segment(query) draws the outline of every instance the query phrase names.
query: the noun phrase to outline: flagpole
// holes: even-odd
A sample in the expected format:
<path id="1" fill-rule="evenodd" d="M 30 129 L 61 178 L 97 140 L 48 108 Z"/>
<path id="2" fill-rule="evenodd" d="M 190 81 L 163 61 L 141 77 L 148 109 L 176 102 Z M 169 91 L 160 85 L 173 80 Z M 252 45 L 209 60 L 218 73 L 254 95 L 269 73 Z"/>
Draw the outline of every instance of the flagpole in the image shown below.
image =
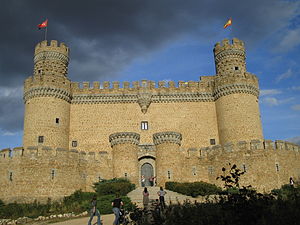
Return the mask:
<path id="1" fill-rule="evenodd" d="M 46 26 L 45 33 L 45 40 L 47 40 L 47 27 L 49 26 Z"/>

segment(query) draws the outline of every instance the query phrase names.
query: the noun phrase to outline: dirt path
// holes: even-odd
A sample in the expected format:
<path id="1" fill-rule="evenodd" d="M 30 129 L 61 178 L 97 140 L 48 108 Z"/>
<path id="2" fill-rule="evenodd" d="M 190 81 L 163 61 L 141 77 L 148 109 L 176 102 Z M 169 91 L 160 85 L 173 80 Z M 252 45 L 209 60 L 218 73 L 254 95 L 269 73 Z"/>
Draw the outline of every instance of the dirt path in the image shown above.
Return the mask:
<path id="1" fill-rule="evenodd" d="M 83 218 L 79 218 L 66 221 L 55 223 L 50 224 L 52 225 L 87 225 L 88 223 L 89 217 L 85 217 Z M 112 225 L 113 223 L 114 218 L 114 214 L 111 214 L 107 215 L 102 215 L 101 218 L 103 225 Z M 93 224 L 95 224 L 97 221 L 97 217 L 94 217 L 92 223 Z"/>

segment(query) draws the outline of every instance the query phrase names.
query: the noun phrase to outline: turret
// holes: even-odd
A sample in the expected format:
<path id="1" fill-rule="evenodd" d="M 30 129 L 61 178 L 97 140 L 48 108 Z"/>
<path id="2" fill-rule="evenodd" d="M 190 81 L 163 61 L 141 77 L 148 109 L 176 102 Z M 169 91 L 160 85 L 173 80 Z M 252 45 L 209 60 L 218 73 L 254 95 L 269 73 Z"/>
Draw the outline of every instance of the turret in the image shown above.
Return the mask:
<path id="1" fill-rule="evenodd" d="M 258 99 L 259 93 L 258 80 L 256 76 L 247 72 L 246 70 L 245 55 L 245 50 L 244 43 L 238 39 L 234 38 L 231 44 L 228 39 L 222 40 L 222 44 L 218 43 L 215 45 L 214 52 L 217 76 L 215 77 L 214 84 L 214 90 L 213 94 L 215 100 L 218 126 L 219 134 L 220 144 L 225 144 L 229 142 L 236 142 L 240 140 L 247 140 L 249 141 L 255 139 L 262 140 L 263 138 Z"/>
<path id="2" fill-rule="evenodd" d="M 183 159 L 180 155 L 179 148 L 181 144 L 182 136 L 179 132 L 161 132 L 153 134 L 153 141 L 156 146 L 156 170 L 157 182 L 158 186 L 164 186 L 167 181 L 180 181 L 182 172 L 182 166 L 181 164 Z"/>
<path id="3" fill-rule="evenodd" d="M 129 180 L 138 186 L 139 180 L 138 175 L 139 177 L 138 160 L 138 152 L 139 148 L 138 147 L 140 139 L 140 135 L 136 133 L 132 132 L 121 132 L 117 133 L 109 135 L 109 140 L 112 148 L 113 170 L 113 177 L 130 179 Z"/>
<path id="4" fill-rule="evenodd" d="M 67 71 L 69 60 L 69 49 L 65 44 L 52 40 L 49 44 L 46 40 L 36 45 L 34 53 L 34 63 L 33 76 L 28 77 L 24 83 L 24 100 L 25 106 L 23 147 L 42 145 L 45 146 L 50 146 L 53 148 L 60 148 L 69 149 L 69 121 L 71 96 L 70 87 L 70 81 L 67 77 Z"/>
<path id="5" fill-rule="evenodd" d="M 215 44 L 214 53 L 216 72 L 217 76 L 232 76 L 238 74 L 243 74 L 246 72 L 245 53 L 244 43 L 240 40 L 234 38 L 231 44 L 228 39 L 223 40 L 221 45 L 220 43 Z"/>

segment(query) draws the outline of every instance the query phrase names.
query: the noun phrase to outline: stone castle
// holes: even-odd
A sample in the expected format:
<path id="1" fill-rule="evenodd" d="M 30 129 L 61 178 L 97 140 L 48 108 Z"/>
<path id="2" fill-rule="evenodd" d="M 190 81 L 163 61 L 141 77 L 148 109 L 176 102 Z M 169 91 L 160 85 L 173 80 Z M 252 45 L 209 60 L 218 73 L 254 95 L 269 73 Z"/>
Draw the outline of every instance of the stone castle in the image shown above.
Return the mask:
<path id="1" fill-rule="evenodd" d="M 300 146 L 288 142 L 264 140 L 262 130 L 258 100 L 259 90 L 257 76 L 246 71 L 244 43 L 236 38 L 231 41 L 226 39 L 214 46 L 216 76 L 201 76 L 199 81 L 183 81 L 155 82 L 147 80 L 132 82 L 102 82 L 84 83 L 71 82 L 67 76 L 69 59 L 69 48 L 64 44 L 53 40 L 49 43 L 45 40 L 35 46 L 33 75 L 26 79 L 24 85 L 24 102 L 25 106 L 23 146 L 12 149 L 4 149 L 0 151 L 0 199 L 9 202 L 15 201 L 28 202 L 35 200 L 44 201 L 49 198 L 55 200 L 71 194 L 76 190 L 91 191 L 94 183 L 100 180 L 121 177 L 128 178 L 139 187 L 142 174 L 147 178 L 156 176 L 158 185 L 162 186 L 168 181 L 177 181 L 184 182 L 203 181 L 222 185 L 216 178 L 221 172 L 221 168 L 231 163 L 236 165 L 246 172 L 242 179 L 242 184 L 250 184 L 261 191 L 268 191 L 288 182 L 290 176 L 297 180 L 300 175 Z"/>

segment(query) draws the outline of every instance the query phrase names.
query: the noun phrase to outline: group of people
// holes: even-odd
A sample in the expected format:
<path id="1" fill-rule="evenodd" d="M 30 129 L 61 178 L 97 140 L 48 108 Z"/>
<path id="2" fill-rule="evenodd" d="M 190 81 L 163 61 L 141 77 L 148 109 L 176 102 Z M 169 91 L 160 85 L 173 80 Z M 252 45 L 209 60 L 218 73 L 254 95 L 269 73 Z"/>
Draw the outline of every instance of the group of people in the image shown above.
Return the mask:
<path id="1" fill-rule="evenodd" d="M 115 216 L 115 219 L 113 223 L 114 225 L 118 225 L 120 224 L 119 222 L 121 214 L 121 212 L 120 210 L 123 205 L 122 199 L 120 198 L 119 194 L 116 194 L 116 198 L 113 200 L 112 205 L 113 209 L 112 210 Z M 96 196 L 94 196 L 91 202 L 91 208 L 92 206 L 90 213 L 90 218 L 88 222 L 88 225 L 92 225 L 91 223 L 93 219 L 94 216 L 97 216 L 97 225 L 103 225 L 100 218 L 100 213 L 98 209 L 97 208 L 97 201 Z"/>
<path id="2" fill-rule="evenodd" d="M 151 176 L 148 178 L 150 185 L 151 186 L 156 186 L 156 177 L 155 176 Z M 146 179 L 144 175 L 142 175 L 141 178 L 141 183 L 142 187 L 145 187 L 146 185 Z"/>
<path id="3" fill-rule="evenodd" d="M 112 210 L 115 216 L 114 225 L 118 225 L 120 224 L 119 222 L 121 214 L 121 212 L 120 210 L 124 203 L 123 204 L 122 200 L 118 194 L 117 194 L 115 199 L 113 200 L 112 205 L 113 209 Z M 97 208 L 97 199 L 95 195 L 92 199 L 91 204 L 90 218 L 88 222 L 88 225 L 91 225 L 91 223 L 93 219 L 94 216 L 97 216 L 97 225 L 102 225 L 102 223 L 100 217 L 100 213 L 98 209 Z M 165 201 L 164 197 L 167 193 L 166 190 L 165 192 L 161 186 L 160 189 L 157 193 L 157 194 L 159 198 L 159 203 L 163 209 L 164 207 L 165 209 Z M 145 186 L 143 193 L 143 201 L 144 209 L 147 209 L 149 202 L 149 193 L 146 187 Z"/>

